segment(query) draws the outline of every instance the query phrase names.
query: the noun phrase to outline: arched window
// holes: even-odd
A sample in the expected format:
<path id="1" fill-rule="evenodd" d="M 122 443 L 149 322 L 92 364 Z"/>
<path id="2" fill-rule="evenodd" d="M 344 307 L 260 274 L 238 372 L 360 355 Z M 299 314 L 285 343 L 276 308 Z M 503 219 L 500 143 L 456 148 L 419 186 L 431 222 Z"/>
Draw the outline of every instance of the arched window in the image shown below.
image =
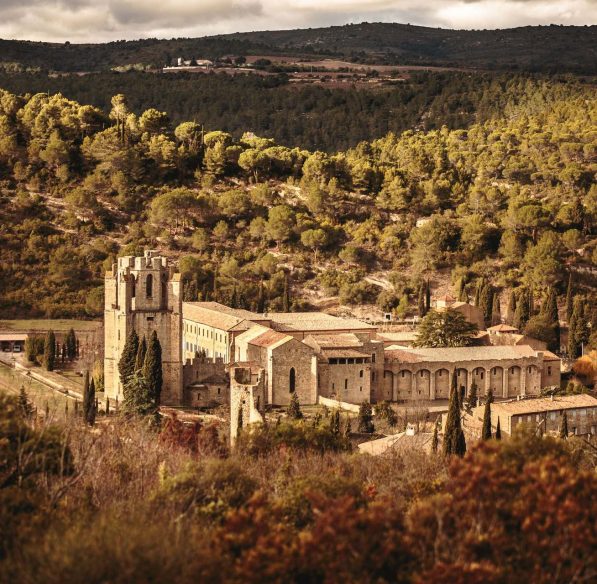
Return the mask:
<path id="1" fill-rule="evenodd" d="M 289 374 L 289 389 L 290 393 L 294 393 L 296 388 L 296 373 L 294 368 L 291 368 Z"/>
<path id="2" fill-rule="evenodd" d="M 146 276 L 146 297 L 148 298 L 152 298 L 153 294 L 153 276 L 154 275 L 150 274 Z"/>

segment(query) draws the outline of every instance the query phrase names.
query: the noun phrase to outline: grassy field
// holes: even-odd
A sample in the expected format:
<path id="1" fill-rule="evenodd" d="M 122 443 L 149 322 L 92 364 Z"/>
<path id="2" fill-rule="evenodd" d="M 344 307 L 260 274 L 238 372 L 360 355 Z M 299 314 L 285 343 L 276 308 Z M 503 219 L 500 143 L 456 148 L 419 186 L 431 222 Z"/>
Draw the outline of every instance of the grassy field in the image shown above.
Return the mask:
<path id="1" fill-rule="evenodd" d="M 97 330 L 101 325 L 101 321 L 70 320 L 72 319 L 27 319 L 23 320 L 0 320 L 0 331 L 4 330 L 17 331 L 45 331 L 49 330 L 58 331 L 68 331 L 71 327 L 76 331 L 84 331 L 89 332 Z"/>

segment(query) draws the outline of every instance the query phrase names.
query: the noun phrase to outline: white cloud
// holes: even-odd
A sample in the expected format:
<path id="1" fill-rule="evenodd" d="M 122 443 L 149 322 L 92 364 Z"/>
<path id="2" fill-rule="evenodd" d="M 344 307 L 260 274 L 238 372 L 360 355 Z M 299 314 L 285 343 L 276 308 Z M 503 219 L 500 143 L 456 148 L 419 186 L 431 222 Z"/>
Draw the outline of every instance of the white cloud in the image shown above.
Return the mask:
<path id="1" fill-rule="evenodd" d="M 495 28 L 554 23 L 583 25 L 597 23 L 597 0 L 324 0 L 196 0 L 0 0 L 0 37 L 58 41 L 70 40 L 77 42 L 160 37 L 198 36 L 240 31 L 281 29 L 324 26 L 365 21 L 404 22 L 429 26 L 459 28 Z"/>

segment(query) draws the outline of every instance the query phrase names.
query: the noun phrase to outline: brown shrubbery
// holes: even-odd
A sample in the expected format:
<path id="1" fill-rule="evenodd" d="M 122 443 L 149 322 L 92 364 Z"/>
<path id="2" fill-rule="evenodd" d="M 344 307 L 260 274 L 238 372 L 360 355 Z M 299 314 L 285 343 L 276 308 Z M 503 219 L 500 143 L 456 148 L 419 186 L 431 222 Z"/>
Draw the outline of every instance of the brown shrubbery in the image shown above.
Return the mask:
<path id="1" fill-rule="evenodd" d="M 165 426 L 160 436 L 145 423 L 115 419 L 92 430 L 78 423 L 53 431 L 64 440 L 68 436 L 73 463 L 66 473 L 54 464 L 39 466 L 26 482 L 0 485 L 4 558 L 0 560 L 0 581 L 32 583 L 99 582 L 245 582 L 358 582 L 483 583 L 588 581 L 596 576 L 597 515 L 595 463 L 579 441 L 546 439 L 523 435 L 502 443 L 490 442 L 471 449 L 464 458 L 447 462 L 441 457 L 415 453 L 374 458 L 333 449 L 315 451 L 302 448 L 296 433 L 282 432 L 293 440 L 273 445 L 270 440 L 262 453 L 206 454 L 191 446 L 179 424 Z M 14 423 L 14 405 L 0 409 L 0 477 L 7 477 L 6 444 L 19 445 L 14 436 L 24 431 L 45 433 L 45 429 L 28 430 L 24 419 Z M 38 440 L 36 459 L 55 458 L 56 448 Z M 206 431 L 212 444 L 216 435 L 207 428 L 191 428 L 197 442 Z"/>

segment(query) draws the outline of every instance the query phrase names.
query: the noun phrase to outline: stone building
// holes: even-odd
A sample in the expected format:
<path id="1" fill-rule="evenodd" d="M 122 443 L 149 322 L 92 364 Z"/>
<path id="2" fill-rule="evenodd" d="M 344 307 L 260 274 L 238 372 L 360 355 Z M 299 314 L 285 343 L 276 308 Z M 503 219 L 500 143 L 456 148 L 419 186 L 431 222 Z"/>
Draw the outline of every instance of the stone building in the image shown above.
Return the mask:
<path id="1" fill-rule="evenodd" d="M 388 347 L 385 352 L 385 367 L 383 377 L 385 393 L 392 396 L 392 401 L 403 400 L 425 400 L 448 399 L 453 375 L 457 375 L 457 387 L 468 395 L 473 382 L 476 386 L 478 395 L 483 396 L 491 389 L 494 396 L 506 398 L 522 395 L 538 395 L 543 387 L 560 385 L 560 361 L 558 357 L 548 352 L 536 351 L 527 346 L 492 346 L 482 347 L 474 346 L 457 348 L 418 348 Z"/>
<path id="2" fill-rule="evenodd" d="M 235 309 L 216 302 L 183 302 L 183 317 L 182 346 L 184 359 L 192 358 L 198 353 L 202 353 L 208 357 L 215 358 L 222 358 L 227 365 L 234 356 L 234 341 L 237 336 L 255 324 L 269 326 L 270 322 L 268 318 L 244 309 Z"/>
<path id="3" fill-rule="evenodd" d="M 230 365 L 230 441 L 233 446 L 241 429 L 254 424 L 262 423 L 266 399 L 266 390 L 264 370 L 258 364 L 243 362 Z"/>
<path id="4" fill-rule="evenodd" d="M 314 350 L 317 356 L 317 386 L 319 395 L 343 402 L 354 403 L 360 403 L 364 401 L 374 401 L 385 398 L 379 394 L 378 388 L 383 370 L 383 342 L 371 339 L 369 333 L 344 333 L 308 336 L 303 342 Z"/>
<path id="5" fill-rule="evenodd" d="M 288 334 L 282 333 L 256 324 L 251 329 L 237 336 L 235 346 L 235 360 L 241 362 L 249 362 L 258 364 L 264 371 L 267 404 L 274 405 L 288 405 L 294 392 L 298 395 L 299 401 L 303 404 L 313 404 L 317 402 L 317 361 L 312 348 Z"/>
<path id="6" fill-rule="evenodd" d="M 581 394 L 532 399 L 527 399 L 491 404 L 491 417 L 492 429 L 494 433 L 499 419 L 501 432 L 509 437 L 516 427 L 524 425 L 535 429 L 541 433 L 559 433 L 563 412 L 566 411 L 569 434 L 577 435 L 597 434 L 597 399 L 587 394 Z M 484 405 L 473 409 L 473 416 L 481 420 L 484 412 Z"/>
<path id="7" fill-rule="evenodd" d="M 364 334 L 373 339 L 377 332 L 377 327 L 363 322 L 353 318 L 341 318 L 321 312 L 298 312 L 294 313 L 268 313 L 267 316 L 270 322 L 267 326 L 277 331 L 286 333 L 300 340 L 304 339 L 309 336 L 313 336 L 346 333 Z"/>
<path id="8" fill-rule="evenodd" d="M 469 303 L 468 302 L 458 301 L 449 295 L 434 300 L 433 304 L 436 310 L 441 312 L 450 309 L 460 313 L 465 317 L 467 321 L 476 326 L 480 330 L 485 328 L 484 316 L 482 311 L 479 307 Z"/>
<path id="9" fill-rule="evenodd" d="M 169 405 L 178 405 L 182 403 L 181 321 L 182 312 L 180 274 L 176 273 L 165 257 L 161 257 L 152 251 L 146 251 L 143 257 L 126 256 L 118 258 L 118 261 L 105 276 L 104 347 L 104 372 L 106 397 L 121 400 L 123 390 L 118 371 L 118 365 L 126 340 L 133 329 L 142 337 L 149 338 L 153 331 L 156 331 L 162 350 L 163 387 L 162 392 L 162 403 Z"/>
<path id="10" fill-rule="evenodd" d="M 183 368 L 184 405 L 192 407 L 211 407 L 229 403 L 229 378 L 227 370 L 222 358 L 211 359 L 201 354 L 192 359 L 186 359 Z"/>

